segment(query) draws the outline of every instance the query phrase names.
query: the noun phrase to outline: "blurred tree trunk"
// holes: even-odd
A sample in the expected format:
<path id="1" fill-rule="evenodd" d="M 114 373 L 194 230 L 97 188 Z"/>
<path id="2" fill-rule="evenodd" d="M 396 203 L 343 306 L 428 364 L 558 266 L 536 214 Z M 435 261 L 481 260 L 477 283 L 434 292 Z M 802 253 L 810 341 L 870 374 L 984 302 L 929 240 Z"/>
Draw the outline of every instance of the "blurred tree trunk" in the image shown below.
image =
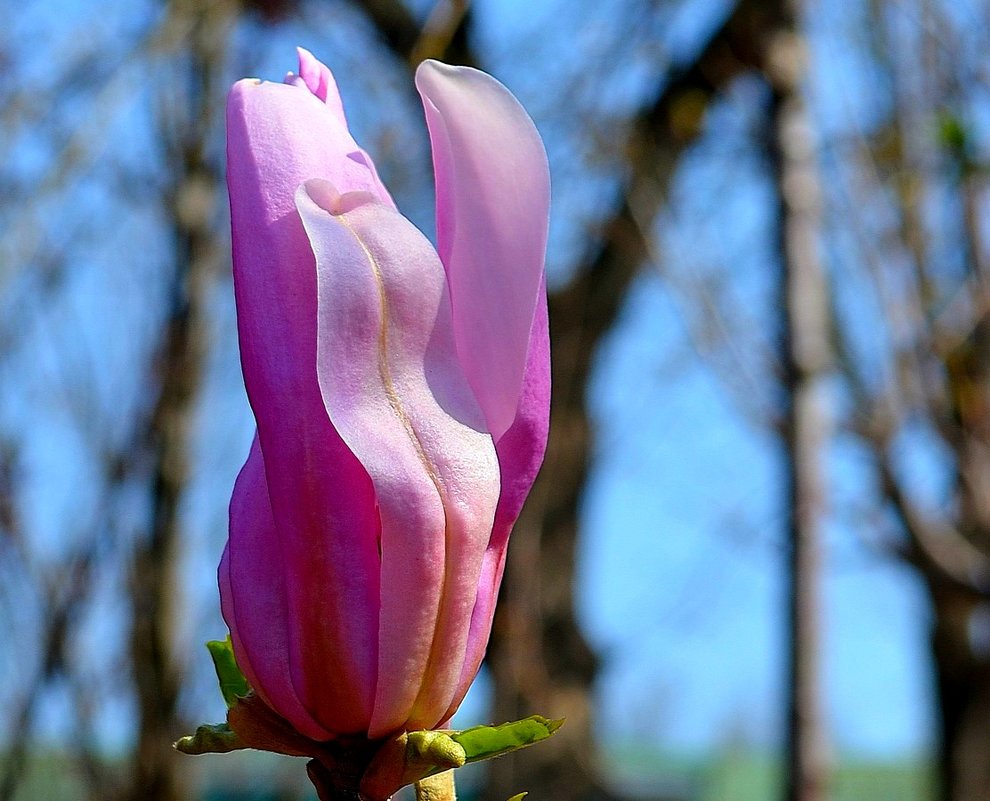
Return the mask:
<path id="1" fill-rule="evenodd" d="M 931 643 L 935 664 L 940 716 L 940 782 L 943 801 L 990 801 L 990 266 L 981 230 L 981 196 L 985 198 L 986 180 L 966 152 L 964 132 L 962 142 L 947 141 L 950 169 L 956 176 L 954 188 L 958 202 L 962 248 L 965 258 L 972 315 L 967 334 L 941 353 L 954 432 L 951 437 L 956 455 L 955 502 L 958 517 L 954 527 L 969 546 L 965 573 L 969 582 L 946 581 L 937 571 L 925 574 L 935 614 Z"/>
<path id="2" fill-rule="evenodd" d="M 937 690 L 939 702 L 939 734 L 940 738 L 939 769 L 940 797 L 945 801 L 988 801 L 990 797 L 990 735 L 990 662 L 984 656 L 974 653 L 971 640 L 970 619 L 978 610 L 971 596 L 956 591 L 945 585 L 929 581 L 935 617 L 931 640 L 936 669 Z M 980 611 L 985 614 L 985 605 Z"/>
<path id="3" fill-rule="evenodd" d="M 699 134 L 708 103 L 737 76 L 760 65 L 760 40 L 767 21 L 765 3 L 744 0 L 735 7 L 691 62 L 662 77 L 654 101 L 639 113 L 626 149 L 629 182 L 602 229 L 602 242 L 575 271 L 576 279 L 550 297 L 553 379 L 550 440 L 544 467 L 514 531 L 488 656 L 495 689 L 494 719 L 509 720 L 535 713 L 567 718 L 567 723 L 553 739 L 535 749 L 494 760 L 486 798 L 500 801 L 521 790 L 556 801 L 605 798 L 592 728 L 592 690 L 599 663 L 578 629 L 574 614 L 573 581 L 580 506 L 592 454 L 592 438 L 586 402 L 586 389 L 598 343 L 613 325 L 637 269 L 650 258 L 651 228 L 682 150 Z"/>
<path id="4" fill-rule="evenodd" d="M 945 386 L 932 382 L 935 407 L 928 409 L 946 440 L 955 463 L 952 499 L 945 510 L 924 509 L 917 503 L 895 463 L 893 442 L 899 429 L 891 412 L 899 402 L 897 396 L 869 399 L 861 378 L 856 378 L 865 436 L 874 451 L 882 498 L 893 510 L 907 537 L 907 543 L 897 546 L 898 554 L 917 570 L 927 588 L 932 606 L 931 641 L 938 715 L 937 797 L 943 801 L 990 801 L 990 497 L 990 302 L 978 299 L 978 319 L 968 336 L 942 351 L 932 340 L 920 342 L 928 368 L 941 363 Z M 909 398 L 915 390 L 910 379 L 887 390 Z M 848 376 L 856 373 L 848 356 L 843 364 Z M 947 408 L 939 412 L 940 398 L 947 401 Z M 924 380 L 920 372 L 913 378 Z"/>
<path id="5" fill-rule="evenodd" d="M 223 108 L 220 85 L 225 45 L 235 6 L 226 0 L 201 5 L 193 0 L 173 0 L 169 7 L 170 28 L 165 35 L 174 37 L 176 70 L 185 86 L 165 85 L 161 110 L 161 131 L 173 180 L 168 182 L 163 200 L 169 213 L 175 261 L 162 342 L 151 375 L 158 380 L 158 395 L 140 446 L 146 456 L 135 463 L 150 466 L 151 516 L 146 534 L 140 538 L 134 553 L 130 588 L 133 610 L 130 638 L 132 665 L 137 693 L 139 727 L 132 781 L 127 797 L 133 801 L 179 801 L 186 798 L 171 743 L 185 730 L 178 718 L 181 664 L 174 651 L 179 556 L 182 532 L 180 505 L 188 478 L 191 414 L 202 371 L 207 292 L 218 258 L 213 227 L 218 173 L 207 161 L 208 136 L 216 130 L 217 110 Z M 168 104 L 172 97 L 182 98 L 183 107 Z"/>
<path id="6" fill-rule="evenodd" d="M 353 0 L 375 28 L 384 45 L 414 70 L 422 60 L 429 58 L 439 59 L 453 64 L 475 66 L 477 62 L 469 40 L 471 16 L 469 0 L 437 0 L 423 26 L 419 25 L 407 6 L 402 0 Z"/>
<path id="7" fill-rule="evenodd" d="M 920 561 L 935 613 L 930 641 L 936 670 L 940 743 L 939 765 L 940 797 L 945 801 L 990 801 L 990 353 L 990 304 L 984 295 L 981 317 L 968 337 L 949 351 L 945 360 L 954 420 L 958 426 L 956 498 L 957 518 L 948 531 L 924 534 L 924 542 L 947 536 L 973 545 L 965 551 L 961 574 L 970 580 L 964 583 L 949 579 L 927 560 Z"/>
<path id="8" fill-rule="evenodd" d="M 805 70 L 806 44 L 798 23 L 799 3 L 793 0 L 778 5 L 779 17 L 766 32 L 764 72 L 771 87 L 767 140 L 776 193 L 777 243 L 780 265 L 781 357 L 783 368 L 783 386 L 788 558 L 786 577 L 787 609 L 787 721 L 785 731 L 785 770 L 783 796 L 787 801 L 824 801 L 827 795 L 827 739 L 823 717 L 820 669 L 821 644 L 823 527 L 826 511 L 825 460 L 829 422 L 823 383 L 831 361 L 827 285 L 818 253 L 821 211 L 814 138 L 801 86 Z"/>

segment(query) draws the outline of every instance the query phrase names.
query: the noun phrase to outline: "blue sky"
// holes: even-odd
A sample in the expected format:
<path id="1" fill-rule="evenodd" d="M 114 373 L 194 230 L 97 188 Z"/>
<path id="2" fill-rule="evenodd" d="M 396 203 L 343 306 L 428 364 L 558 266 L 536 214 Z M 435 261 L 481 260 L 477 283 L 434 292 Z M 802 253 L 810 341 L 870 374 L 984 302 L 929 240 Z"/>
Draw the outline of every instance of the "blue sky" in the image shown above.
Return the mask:
<path id="1" fill-rule="evenodd" d="M 622 719 L 641 717 L 640 724 L 671 744 L 699 750 L 742 735 L 756 743 L 774 743 L 781 725 L 783 590 L 777 442 L 741 421 L 708 371 L 696 363 L 672 386 L 661 370 L 665 347 L 677 347 L 677 314 L 658 279 L 645 277 L 630 300 L 622 323 L 600 356 L 593 397 L 602 434 L 598 464 L 585 506 L 586 536 L 581 548 L 579 604 L 591 638 L 607 656 L 601 691 L 603 715 L 611 732 L 623 731 Z M 847 527 L 831 525 L 826 559 L 823 669 L 828 713 L 836 750 L 890 757 L 915 752 L 930 744 L 929 680 L 924 661 L 927 607 L 917 581 L 906 569 L 867 549 Z M 832 455 L 833 473 L 839 482 L 853 478 L 857 469 L 839 454 Z"/>

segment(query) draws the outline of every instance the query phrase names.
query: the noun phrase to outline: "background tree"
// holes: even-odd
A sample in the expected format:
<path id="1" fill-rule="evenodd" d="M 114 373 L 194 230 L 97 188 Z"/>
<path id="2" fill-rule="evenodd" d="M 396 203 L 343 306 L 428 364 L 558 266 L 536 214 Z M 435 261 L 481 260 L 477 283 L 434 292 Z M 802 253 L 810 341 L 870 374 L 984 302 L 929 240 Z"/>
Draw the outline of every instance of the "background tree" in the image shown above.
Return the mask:
<path id="1" fill-rule="evenodd" d="M 827 53 L 824 32 L 837 22 L 821 7 L 800 17 L 765 18 L 761 30 L 769 58 L 762 66 L 771 86 L 771 125 L 753 138 L 770 144 L 786 233 L 789 202 L 808 210 L 815 181 L 787 174 L 786 131 L 799 136 L 792 158 L 822 172 L 826 284 L 812 273 L 801 291 L 783 294 L 791 344 L 776 371 L 750 355 L 748 369 L 782 383 L 793 401 L 800 399 L 802 379 L 817 387 L 818 400 L 837 397 L 842 431 L 832 447 L 851 435 L 860 453 L 868 454 L 875 482 L 850 506 L 829 510 L 830 520 L 859 528 L 866 541 L 905 561 L 921 577 L 931 602 L 931 643 L 939 716 L 939 798 L 982 799 L 988 787 L 986 607 L 987 577 L 986 490 L 987 339 L 984 131 L 977 119 L 986 103 L 986 74 L 970 33 L 987 18 L 984 3 L 953 7 L 929 3 L 890 5 L 870 2 L 843 18 L 846 25 L 838 39 L 871 79 L 856 87 L 841 82 L 845 103 L 829 107 Z M 738 333 L 746 328 L 722 287 L 707 287 L 716 299 L 685 292 L 685 302 L 704 330 Z M 804 124 L 780 125 L 802 100 L 778 59 L 805 38 L 811 48 L 810 112 Z M 795 314 L 805 314 L 814 327 L 805 363 L 795 362 L 794 339 Z M 780 249 L 794 263 L 809 259 L 815 240 L 807 226 L 799 242 L 786 235 Z M 791 421 L 767 419 L 785 435 L 795 465 L 803 448 L 795 438 L 798 410 L 791 405 Z M 820 376 L 834 348 L 841 381 L 823 396 Z M 716 363 L 737 345 L 716 334 Z M 805 763 L 821 765 L 820 729 Z M 789 745 L 795 761 L 792 781 L 799 777 L 801 737 Z M 820 440 L 824 420 L 805 431 Z M 812 488 L 819 519 L 822 514 L 820 490 Z M 817 138 L 820 150 L 809 162 L 809 149 Z M 813 472 L 822 468 L 821 456 L 808 462 Z M 822 303 L 827 301 L 831 319 L 821 320 Z M 794 709 L 792 726 L 800 727 L 802 715 Z M 821 789 L 821 767 L 810 784 Z M 835 459 L 827 459 L 828 474 L 835 475 Z M 727 375 L 726 388 L 738 384 L 736 376 Z"/>
<path id="2" fill-rule="evenodd" d="M 611 215 L 603 218 L 599 234 L 589 244 L 588 251 L 572 269 L 574 278 L 549 297 L 554 362 L 551 437 L 544 469 L 516 529 L 490 650 L 498 718 L 512 719 L 530 708 L 550 709 L 552 715 L 567 715 L 568 725 L 538 753 L 512 756 L 493 764 L 492 799 L 524 785 L 549 798 L 572 799 L 600 797 L 604 791 L 595 772 L 591 702 L 598 661 L 580 633 L 574 614 L 574 563 L 579 531 L 579 511 L 594 449 L 586 393 L 597 345 L 615 322 L 635 273 L 652 259 L 653 249 L 648 230 L 660 212 L 680 154 L 695 138 L 708 105 L 740 74 L 761 64 L 760 45 L 770 18 L 763 3 L 739 2 L 688 61 L 656 75 L 657 86 L 631 122 L 629 137 L 622 148 L 624 181 L 616 190 Z"/>
<path id="3" fill-rule="evenodd" d="M 984 61 L 975 51 L 971 25 L 984 23 L 988 8 L 978 3 L 955 9 L 932 3 L 912 3 L 904 18 L 891 19 L 877 3 L 862 18 L 861 41 L 874 60 L 887 96 L 878 116 L 830 160 L 832 228 L 849 226 L 854 244 L 835 270 L 832 289 L 842 370 L 851 401 L 848 422 L 872 457 L 880 515 L 895 531 L 888 546 L 919 572 L 932 602 L 931 647 L 939 709 L 941 798 L 962 801 L 987 798 L 990 786 L 990 654 L 984 646 L 989 629 L 986 613 L 990 580 L 990 319 L 984 133 L 976 119 L 985 103 L 987 85 Z M 933 472 L 942 491 L 932 497 L 912 474 L 911 462 L 938 454 L 939 463 Z M 853 282 L 870 295 L 854 300 L 846 287 Z M 862 319 L 868 315 L 869 342 L 863 338 Z M 870 209 L 870 214 L 851 213 L 855 207 Z"/>
<path id="4" fill-rule="evenodd" d="M 779 285 L 783 414 L 782 437 L 786 456 L 787 554 L 787 682 L 784 797 L 788 801 L 817 801 L 828 797 L 828 747 L 821 676 L 822 628 L 822 569 L 826 507 L 826 452 L 830 423 L 825 383 L 831 360 L 826 280 L 819 254 L 821 205 L 812 125 L 802 84 L 806 73 L 807 47 L 800 25 L 801 3 L 794 0 L 777 4 L 764 29 L 762 70 L 771 88 L 766 137 L 777 203 L 776 247 L 780 264 Z"/>

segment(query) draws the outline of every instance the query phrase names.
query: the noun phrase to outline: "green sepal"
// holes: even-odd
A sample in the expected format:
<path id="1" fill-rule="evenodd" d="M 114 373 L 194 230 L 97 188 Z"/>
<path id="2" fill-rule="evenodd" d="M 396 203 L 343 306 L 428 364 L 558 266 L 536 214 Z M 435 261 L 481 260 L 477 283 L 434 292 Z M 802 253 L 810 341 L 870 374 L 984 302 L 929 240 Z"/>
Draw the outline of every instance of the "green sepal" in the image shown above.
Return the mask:
<path id="1" fill-rule="evenodd" d="M 205 644 L 213 661 L 221 692 L 228 709 L 233 706 L 238 699 L 246 697 L 250 691 L 250 686 L 238 666 L 234 655 L 230 635 L 223 641 L 210 641 Z"/>
<path id="2" fill-rule="evenodd" d="M 466 762 L 471 763 L 499 756 L 523 748 L 550 737 L 560 728 L 564 720 L 551 720 L 538 715 L 494 726 L 478 726 L 461 731 L 454 731 L 449 733 L 450 738 L 464 749 Z"/>
<path id="3" fill-rule="evenodd" d="M 407 766 L 414 765 L 418 768 L 424 768 L 429 767 L 430 771 L 446 770 L 463 766 L 466 761 L 466 754 L 463 748 L 453 738 L 450 732 L 425 730 L 408 732 L 405 757 Z"/>
<path id="4" fill-rule="evenodd" d="M 533 716 L 523 720 L 492 726 L 479 726 L 460 731 L 438 730 L 423 730 L 400 733 L 382 744 L 362 777 L 361 790 L 363 796 L 372 801 L 387 799 L 403 786 L 420 783 L 438 774 L 467 764 L 498 756 L 523 748 L 550 737 L 562 725 L 563 720 L 550 720 L 540 716 Z M 520 801 L 523 794 L 512 797 L 511 801 Z"/>
<path id="5" fill-rule="evenodd" d="M 219 753 L 242 749 L 252 749 L 293 756 L 326 757 L 326 744 L 311 740 L 295 731 L 289 722 L 277 715 L 252 691 L 245 696 L 237 698 L 227 711 L 227 722 L 222 724 L 206 724 L 197 728 L 195 734 L 182 738 L 173 745 L 176 749 L 186 754 Z"/>
<path id="6" fill-rule="evenodd" d="M 193 755 L 199 755 L 207 753 L 224 753 L 249 748 L 225 722 L 221 724 L 205 724 L 198 727 L 193 735 L 185 736 L 176 741 L 173 747 L 182 753 Z"/>

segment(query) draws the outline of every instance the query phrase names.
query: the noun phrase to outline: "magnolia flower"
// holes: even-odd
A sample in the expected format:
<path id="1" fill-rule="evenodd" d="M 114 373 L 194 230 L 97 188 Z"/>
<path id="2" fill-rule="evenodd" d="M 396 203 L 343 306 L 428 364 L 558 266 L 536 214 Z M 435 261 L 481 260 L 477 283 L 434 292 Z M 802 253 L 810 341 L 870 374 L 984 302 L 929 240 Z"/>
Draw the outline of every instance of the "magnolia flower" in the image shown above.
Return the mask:
<path id="1" fill-rule="evenodd" d="M 259 697 L 304 736 L 323 741 L 348 733 L 376 739 L 397 731 L 437 727 L 456 711 L 479 667 L 488 639 L 509 533 L 542 461 L 548 426 L 549 352 L 543 265 L 548 222 L 549 178 L 545 152 L 535 127 L 519 103 L 500 83 L 480 71 L 427 61 L 415 73 L 431 139 L 436 185 L 437 248 L 397 211 L 369 156 L 353 141 L 331 72 L 304 49 L 299 51 L 299 71 L 281 84 L 242 79 L 230 92 L 227 116 L 228 183 L 232 221 L 234 282 L 242 370 L 258 431 L 231 499 L 229 538 L 219 569 L 222 609 L 240 666 Z"/>

